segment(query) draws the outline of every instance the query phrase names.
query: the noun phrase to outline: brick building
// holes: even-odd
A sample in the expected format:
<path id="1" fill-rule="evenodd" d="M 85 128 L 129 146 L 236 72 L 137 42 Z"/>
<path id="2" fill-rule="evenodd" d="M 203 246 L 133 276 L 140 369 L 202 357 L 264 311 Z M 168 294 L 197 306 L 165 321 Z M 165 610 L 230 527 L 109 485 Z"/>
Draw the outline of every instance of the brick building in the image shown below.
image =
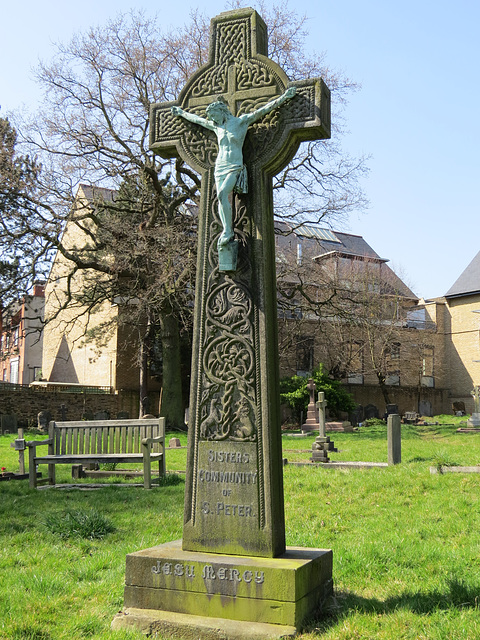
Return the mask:
<path id="1" fill-rule="evenodd" d="M 18 384 L 29 384 L 37 379 L 41 375 L 42 359 L 43 325 L 45 294 L 45 286 L 41 284 L 35 284 L 31 294 L 23 297 L 20 301 L 11 305 L 2 312 L 0 319 L 0 381 Z"/>

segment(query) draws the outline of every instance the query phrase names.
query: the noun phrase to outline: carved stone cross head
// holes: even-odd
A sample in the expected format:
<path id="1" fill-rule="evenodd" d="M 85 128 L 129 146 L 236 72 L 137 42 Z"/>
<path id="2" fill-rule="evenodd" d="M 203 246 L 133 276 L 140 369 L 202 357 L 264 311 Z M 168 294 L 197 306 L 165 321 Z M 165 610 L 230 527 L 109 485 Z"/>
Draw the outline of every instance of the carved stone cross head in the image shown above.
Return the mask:
<path id="1" fill-rule="evenodd" d="M 330 137 L 330 91 L 321 79 L 304 80 L 292 83 L 280 67 L 267 57 L 267 28 L 261 17 L 252 9 L 239 9 L 221 14 L 212 20 L 209 61 L 191 77 L 175 102 L 152 105 L 150 115 L 150 147 L 164 157 L 180 157 L 201 173 L 214 165 L 217 151 L 215 136 L 199 127 L 186 122 L 172 114 L 171 106 L 179 106 L 186 111 L 205 117 L 206 107 L 221 95 L 229 106 L 231 113 L 236 116 L 251 112 L 284 93 L 286 87 L 292 84 L 298 89 L 295 98 L 280 111 L 270 114 L 251 128 L 244 145 L 245 163 L 267 167 L 271 176 L 281 170 L 295 154 L 301 141 Z"/>

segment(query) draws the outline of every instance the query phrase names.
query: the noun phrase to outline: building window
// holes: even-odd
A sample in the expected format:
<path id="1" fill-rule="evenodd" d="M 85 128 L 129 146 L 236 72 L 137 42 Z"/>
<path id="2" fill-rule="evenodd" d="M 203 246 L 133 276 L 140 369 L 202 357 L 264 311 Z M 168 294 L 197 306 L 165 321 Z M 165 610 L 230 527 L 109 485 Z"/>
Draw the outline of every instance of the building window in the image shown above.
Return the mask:
<path id="1" fill-rule="evenodd" d="M 386 352 L 386 375 L 385 384 L 393 386 L 400 386 L 400 352 L 401 344 L 393 341 Z"/>
<path id="2" fill-rule="evenodd" d="M 312 372 L 314 360 L 314 337 L 301 336 L 297 339 L 296 356 L 296 365 L 297 375 L 305 375 Z"/>
<path id="3" fill-rule="evenodd" d="M 428 387 L 434 387 L 434 346 L 424 346 L 423 350 L 422 363 L 422 367 L 421 386 Z"/>
<path id="4" fill-rule="evenodd" d="M 16 358 L 10 361 L 10 382 L 14 384 L 18 384 L 19 368 L 19 360 L 20 359 Z"/>

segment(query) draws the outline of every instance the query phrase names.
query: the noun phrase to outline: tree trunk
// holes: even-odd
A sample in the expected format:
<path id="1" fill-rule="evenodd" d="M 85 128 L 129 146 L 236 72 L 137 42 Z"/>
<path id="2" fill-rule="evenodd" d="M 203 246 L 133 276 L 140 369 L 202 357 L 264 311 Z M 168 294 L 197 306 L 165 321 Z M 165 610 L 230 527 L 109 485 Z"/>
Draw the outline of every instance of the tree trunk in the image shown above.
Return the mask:
<path id="1" fill-rule="evenodd" d="M 184 411 L 182 392 L 181 365 L 180 336 L 178 322 L 173 313 L 163 313 L 160 319 L 160 325 L 162 345 L 163 363 L 163 379 L 160 412 L 160 416 L 166 418 L 167 427 L 174 429 L 178 429 L 185 430 Z"/>

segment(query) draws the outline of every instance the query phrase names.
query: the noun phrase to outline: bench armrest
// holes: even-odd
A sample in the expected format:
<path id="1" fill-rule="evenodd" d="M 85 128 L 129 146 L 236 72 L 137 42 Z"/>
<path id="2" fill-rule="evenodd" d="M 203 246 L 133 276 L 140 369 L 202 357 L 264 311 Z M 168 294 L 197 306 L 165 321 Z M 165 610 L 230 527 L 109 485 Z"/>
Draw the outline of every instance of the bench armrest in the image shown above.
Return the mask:
<path id="1" fill-rule="evenodd" d="M 30 448 L 36 448 L 37 446 L 44 445 L 48 445 L 53 444 L 53 439 L 49 438 L 49 439 L 41 441 L 25 441 L 25 444 Z"/>
<path id="2" fill-rule="evenodd" d="M 159 442 L 164 442 L 165 439 L 164 436 L 156 436 L 158 437 L 144 438 L 142 440 L 142 444 L 145 445 L 151 444 Z"/>

